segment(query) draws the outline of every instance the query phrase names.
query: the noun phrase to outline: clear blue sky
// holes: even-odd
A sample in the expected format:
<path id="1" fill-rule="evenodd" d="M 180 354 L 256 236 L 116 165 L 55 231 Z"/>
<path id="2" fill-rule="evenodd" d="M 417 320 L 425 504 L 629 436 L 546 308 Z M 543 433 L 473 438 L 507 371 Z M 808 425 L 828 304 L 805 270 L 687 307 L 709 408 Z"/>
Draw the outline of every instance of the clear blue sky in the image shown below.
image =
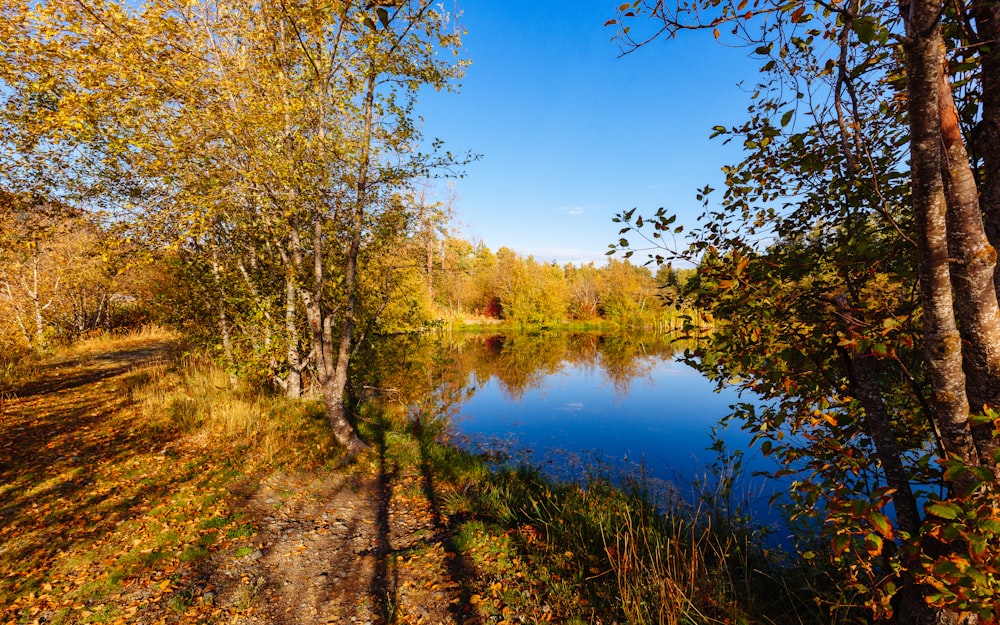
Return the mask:
<path id="1" fill-rule="evenodd" d="M 750 95 L 738 83 L 755 84 L 759 63 L 748 59 L 745 50 L 721 46 L 709 32 L 683 33 L 678 39 L 662 39 L 622 58 L 611 39 L 616 29 L 603 26 L 617 8 L 615 0 L 589 0 L 546 2 L 519 0 L 458 0 L 467 33 L 464 54 L 471 62 L 459 93 L 424 93 L 419 104 L 427 139 L 440 138 L 451 152 L 470 150 L 483 155 L 480 161 L 467 166 L 465 178 L 455 182 L 457 220 L 466 239 L 483 242 L 494 250 L 504 245 L 541 260 L 578 263 L 593 260 L 602 262 L 608 244 L 617 239 L 617 225 L 610 222 L 615 213 L 635 207 L 645 214 L 663 205 L 690 227 L 702 210 L 695 192 L 707 183 L 720 187 L 720 167 L 739 158 L 737 148 L 709 138 L 712 126 L 743 120 Z"/>

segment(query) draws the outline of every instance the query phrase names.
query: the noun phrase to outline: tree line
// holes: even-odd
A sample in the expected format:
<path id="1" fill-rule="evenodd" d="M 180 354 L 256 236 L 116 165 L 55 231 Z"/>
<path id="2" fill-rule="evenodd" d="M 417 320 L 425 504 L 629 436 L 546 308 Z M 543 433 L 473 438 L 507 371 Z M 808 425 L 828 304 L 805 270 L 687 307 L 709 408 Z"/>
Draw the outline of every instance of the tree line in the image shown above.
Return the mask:
<path id="1" fill-rule="evenodd" d="M 440 242 L 438 258 L 433 266 L 438 269 L 428 281 L 434 306 L 446 318 L 481 318 L 505 320 L 521 324 L 551 324 L 566 321 L 609 321 L 617 324 L 652 328 L 665 321 L 675 321 L 680 328 L 679 312 L 686 303 L 680 290 L 695 274 L 695 270 L 664 265 L 654 274 L 648 267 L 635 265 L 626 260 L 611 258 L 603 265 L 544 262 L 503 247 L 494 252 L 481 243 L 474 245 L 460 238 L 449 238 Z"/>
<path id="2" fill-rule="evenodd" d="M 207 345 L 215 345 L 234 376 L 257 382 L 270 382 L 294 398 L 304 390 L 301 375 L 313 376 L 310 356 L 289 360 L 282 339 L 286 323 L 296 323 L 300 354 L 307 354 L 306 319 L 285 318 L 282 284 L 259 258 L 244 258 L 238 251 L 217 249 L 208 254 L 197 241 L 184 242 L 173 249 L 157 250 L 128 242 L 115 228 L 104 227 L 94 215 L 60 202 L 28 198 L 1 192 L 0 216 L 4 219 L 4 244 L 0 249 L 0 330 L 4 344 L 42 352 L 56 342 L 74 341 L 89 333 L 154 321 L 178 327 Z M 433 227 L 428 235 L 427 206 L 400 206 L 392 245 L 380 245 L 358 266 L 359 284 L 366 286 L 357 317 L 376 334 L 424 332 L 445 322 L 477 325 L 505 322 L 521 326 L 547 326 L 576 322 L 604 322 L 646 329 L 681 329 L 693 299 L 683 293 L 696 282 L 696 269 L 662 265 L 654 274 L 649 268 L 612 258 L 603 265 L 541 262 L 503 247 L 496 251 L 449 234 L 448 213 L 435 204 Z M 290 363 L 297 363 L 298 382 Z"/>

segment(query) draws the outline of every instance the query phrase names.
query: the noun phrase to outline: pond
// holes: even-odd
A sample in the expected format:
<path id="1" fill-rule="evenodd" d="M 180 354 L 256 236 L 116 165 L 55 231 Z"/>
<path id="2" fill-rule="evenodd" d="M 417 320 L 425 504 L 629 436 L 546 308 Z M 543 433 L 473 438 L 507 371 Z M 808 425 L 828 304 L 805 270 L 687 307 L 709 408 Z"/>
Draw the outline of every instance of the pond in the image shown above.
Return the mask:
<path id="1" fill-rule="evenodd" d="M 750 436 L 735 423 L 716 432 L 718 421 L 730 412 L 730 405 L 741 400 L 733 388 L 717 390 L 715 384 L 678 359 L 684 345 L 663 335 L 542 332 L 531 334 L 452 334 L 424 344 L 411 338 L 382 352 L 382 362 L 395 372 L 381 381 L 390 385 L 414 417 L 444 416 L 450 439 L 461 447 L 516 462 L 527 461 L 558 479 L 585 479 L 597 472 L 619 481 L 642 475 L 657 494 L 693 501 L 700 490 L 712 487 L 719 477 L 710 468 L 720 463 L 719 445 L 731 452 L 744 450 L 743 469 L 734 489 L 738 500 L 748 505 L 760 522 L 775 522 L 767 500 L 777 487 L 752 472 L 775 469 L 772 463 L 749 448 Z"/>

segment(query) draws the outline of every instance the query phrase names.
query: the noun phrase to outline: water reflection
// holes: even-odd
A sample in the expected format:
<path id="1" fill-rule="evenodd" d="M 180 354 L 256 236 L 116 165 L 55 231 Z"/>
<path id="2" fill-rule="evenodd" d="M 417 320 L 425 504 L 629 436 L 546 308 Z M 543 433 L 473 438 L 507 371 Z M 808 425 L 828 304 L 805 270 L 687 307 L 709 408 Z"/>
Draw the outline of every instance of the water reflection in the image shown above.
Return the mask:
<path id="1" fill-rule="evenodd" d="M 363 376 L 384 401 L 417 428 L 433 422 L 441 431 L 441 438 L 471 450 L 514 461 L 527 460 L 559 479 L 588 479 L 595 471 L 615 479 L 643 473 L 650 487 L 666 498 L 692 500 L 697 483 L 713 480 L 707 468 L 719 459 L 708 447 L 712 445 L 711 430 L 739 398 L 733 390 L 716 392 L 713 384 L 676 358 L 687 345 L 664 335 L 622 335 L 552 332 L 531 334 L 455 334 L 432 337 L 399 336 L 386 339 L 357 361 L 369 364 Z M 767 518 L 767 499 L 774 489 L 750 478 L 752 471 L 766 469 L 765 460 L 748 453 L 744 461 L 745 475 L 738 494 L 746 494 L 759 519 Z M 730 451 L 748 447 L 749 435 L 732 427 L 720 436 Z"/>
<path id="2" fill-rule="evenodd" d="M 643 457 L 689 455 L 703 451 L 709 427 L 722 417 L 736 397 L 731 393 L 715 394 L 713 385 L 674 358 L 688 345 L 665 335 L 613 335 L 593 333 L 546 332 L 497 334 L 451 334 L 438 337 L 397 336 L 384 339 L 359 361 L 369 364 L 363 376 L 391 404 L 425 418 L 446 418 L 453 435 L 515 437 L 514 445 L 603 452 L 613 456 Z M 697 443 L 687 440 L 677 443 L 693 431 L 703 436 Z"/>

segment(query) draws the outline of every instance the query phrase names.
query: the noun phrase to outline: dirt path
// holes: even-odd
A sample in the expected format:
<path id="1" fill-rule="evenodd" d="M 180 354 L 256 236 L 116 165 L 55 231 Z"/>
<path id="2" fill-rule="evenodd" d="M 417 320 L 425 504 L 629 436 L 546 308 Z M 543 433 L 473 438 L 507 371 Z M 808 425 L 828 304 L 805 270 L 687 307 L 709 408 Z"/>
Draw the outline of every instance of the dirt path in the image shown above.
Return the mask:
<path id="1" fill-rule="evenodd" d="M 5 394 L 0 419 L 0 623 L 235 623 L 283 625 L 341 623 L 480 623 L 471 593 L 474 570 L 452 549 L 451 530 L 437 512 L 436 491 L 416 466 L 403 466 L 377 445 L 369 460 L 349 473 L 315 472 L 296 474 L 250 470 L 187 436 L 161 428 L 134 406 L 133 391 L 156 378 L 177 349 L 174 341 L 148 339 L 118 342 L 108 348 L 46 363 L 33 381 Z"/>
<path id="2" fill-rule="evenodd" d="M 478 623 L 462 594 L 462 585 L 455 580 L 455 563 L 461 560 L 447 548 L 447 530 L 435 526 L 426 502 L 403 493 L 415 479 L 401 478 L 391 494 L 382 490 L 388 481 L 375 477 L 335 477 L 305 482 L 304 477 L 278 476 L 267 480 L 247 504 L 259 526 L 259 549 L 227 569 L 220 570 L 220 586 L 238 594 L 248 587 L 260 598 L 257 618 L 246 622 L 313 625 L 331 623 Z"/>

